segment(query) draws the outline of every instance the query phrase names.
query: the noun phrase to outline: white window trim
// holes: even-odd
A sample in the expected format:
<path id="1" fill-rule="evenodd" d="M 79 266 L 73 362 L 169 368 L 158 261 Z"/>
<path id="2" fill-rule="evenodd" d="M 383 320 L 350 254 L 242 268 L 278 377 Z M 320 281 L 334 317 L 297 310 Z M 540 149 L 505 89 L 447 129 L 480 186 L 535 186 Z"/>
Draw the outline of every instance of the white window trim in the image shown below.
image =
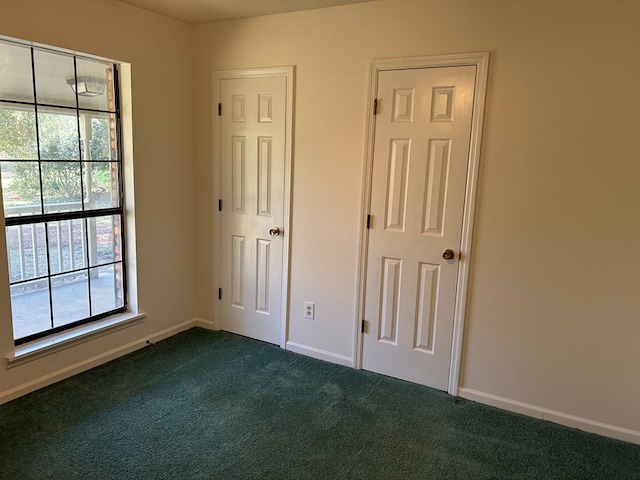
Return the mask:
<path id="1" fill-rule="evenodd" d="M 121 171 L 123 176 L 125 239 L 126 244 L 125 257 L 127 284 L 127 311 L 93 322 L 14 347 L 12 352 L 5 356 L 6 368 L 12 368 L 50 355 L 97 338 L 140 323 L 145 319 L 147 314 L 138 311 L 137 267 L 136 256 L 136 235 L 134 205 L 133 130 L 131 64 L 64 49 L 55 48 L 59 51 L 117 63 L 119 67 L 121 140 L 122 162 Z M 1 35 L 0 39 L 42 48 L 52 48 L 47 45 L 25 41 Z M 2 204 L 0 195 L 0 208 Z"/>
<path id="2" fill-rule="evenodd" d="M 7 368 L 11 368 L 52 354 L 99 337 L 139 323 L 146 318 L 146 313 L 133 313 L 127 312 L 112 316 L 52 335 L 15 347 L 14 352 L 5 357 Z"/>

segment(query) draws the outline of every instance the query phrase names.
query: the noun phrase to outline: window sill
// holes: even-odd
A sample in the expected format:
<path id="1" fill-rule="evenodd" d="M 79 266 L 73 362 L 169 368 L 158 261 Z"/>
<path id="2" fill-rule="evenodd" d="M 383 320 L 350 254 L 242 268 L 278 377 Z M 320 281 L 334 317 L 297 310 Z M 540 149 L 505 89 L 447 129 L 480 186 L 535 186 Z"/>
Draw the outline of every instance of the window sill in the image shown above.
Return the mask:
<path id="1" fill-rule="evenodd" d="M 128 312 L 121 314 L 112 316 L 102 320 L 88 324 L 15 347 L 13 354 L 5 356 L 7 368 L 14 367 L 52 354 L 101 336 L 139 323 L 146 317 L 146 313 L 135 313 Z"/>

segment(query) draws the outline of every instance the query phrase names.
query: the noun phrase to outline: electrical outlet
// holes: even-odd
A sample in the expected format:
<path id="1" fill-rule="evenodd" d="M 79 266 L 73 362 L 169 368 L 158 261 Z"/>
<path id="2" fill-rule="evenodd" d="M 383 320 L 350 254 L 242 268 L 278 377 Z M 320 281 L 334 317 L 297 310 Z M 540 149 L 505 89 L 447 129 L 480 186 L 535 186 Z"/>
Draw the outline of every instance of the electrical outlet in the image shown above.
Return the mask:
<path id="1" fill-rule="evenodd" d="M 315 317 L 315 304 L 312 302 L 304 302 L 304 318 L 307 319 L 313 320 Z"/>

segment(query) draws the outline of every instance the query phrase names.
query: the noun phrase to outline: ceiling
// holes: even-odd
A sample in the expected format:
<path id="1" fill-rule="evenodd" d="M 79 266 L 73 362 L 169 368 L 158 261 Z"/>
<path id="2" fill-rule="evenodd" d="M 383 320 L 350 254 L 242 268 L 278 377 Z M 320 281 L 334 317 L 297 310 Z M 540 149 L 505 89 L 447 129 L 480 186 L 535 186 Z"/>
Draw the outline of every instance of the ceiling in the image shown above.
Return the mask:
<path id="1" fill-rule="evenodd" d="M 124 3 L 135 6 L 192 24 L 198 24 L 226 20 L 275 14 L 366 2 L 374 0 L 118 0 Z"/>

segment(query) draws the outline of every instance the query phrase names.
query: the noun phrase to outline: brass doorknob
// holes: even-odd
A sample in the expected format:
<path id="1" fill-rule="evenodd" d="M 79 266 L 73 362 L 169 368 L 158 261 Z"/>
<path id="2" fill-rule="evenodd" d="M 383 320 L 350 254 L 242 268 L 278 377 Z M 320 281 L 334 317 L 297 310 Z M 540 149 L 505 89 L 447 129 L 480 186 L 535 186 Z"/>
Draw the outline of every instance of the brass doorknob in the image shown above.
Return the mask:
<path id="1" fill-rule="evenodd" d="M 274 227 L 270 229 L 269 232 L 270 235 L 275 237 L 280 236 L 280 235 L 282 232 L 282 230 L 278 227 Z"/>
<path id="2" fill-rule="evenodd" d="M 442 255 L 443 259 L 448 260 L 450 260 L 454 258 L 455 256 L 455 252 L 451 249 L 446 249 L 443 253 Z"/>

